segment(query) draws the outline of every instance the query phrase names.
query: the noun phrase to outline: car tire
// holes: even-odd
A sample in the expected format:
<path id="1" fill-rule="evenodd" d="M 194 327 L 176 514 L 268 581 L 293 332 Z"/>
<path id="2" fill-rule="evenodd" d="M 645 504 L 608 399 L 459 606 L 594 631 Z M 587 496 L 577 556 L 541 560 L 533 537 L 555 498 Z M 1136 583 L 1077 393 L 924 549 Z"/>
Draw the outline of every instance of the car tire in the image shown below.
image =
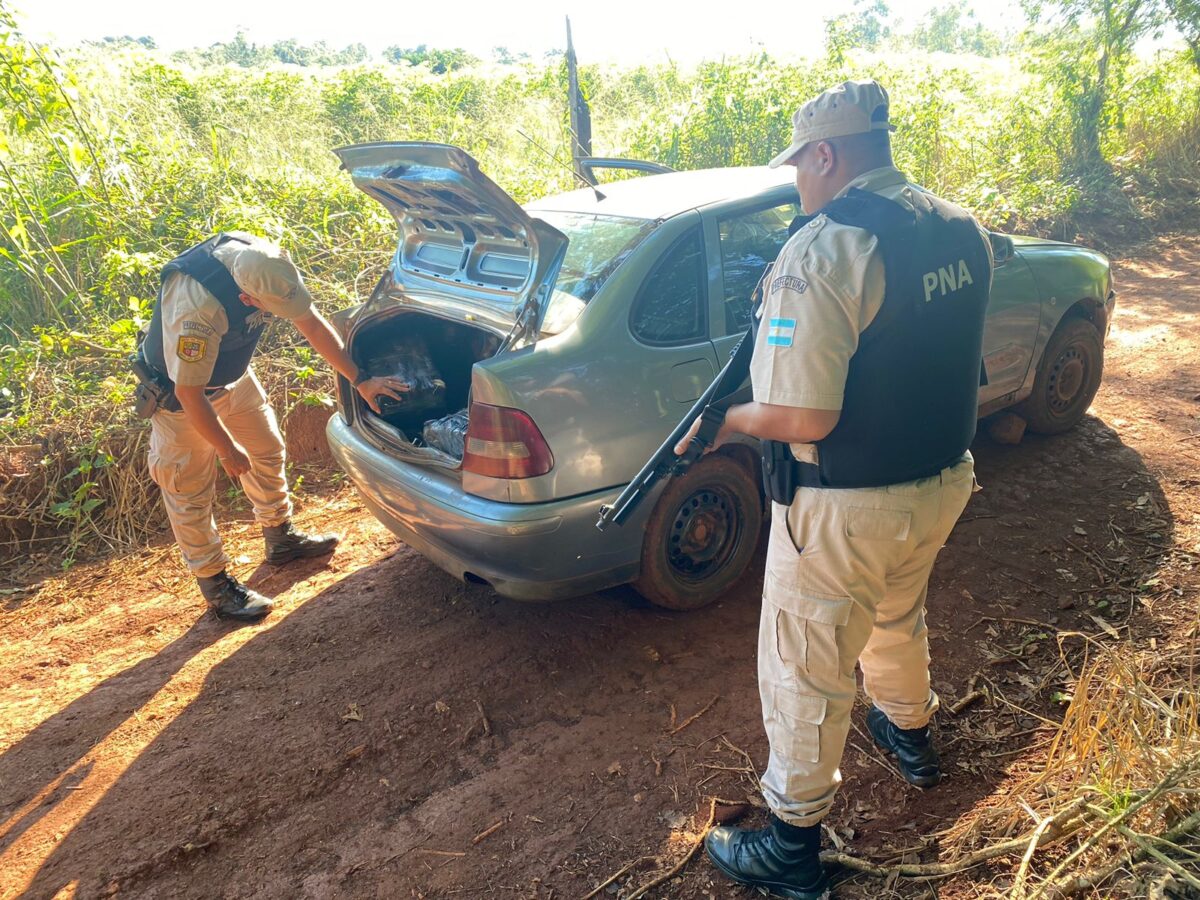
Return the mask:
<path id="1" fill-rule="evenodd" d="M 1026 420 L 1030 432 L 1048 435 L 1063 433 L 1076 425 L 1088 409 L 1099 387 L 1103 371 L 1103 340 L 1095 326 L 1085 318 L 1071 318 L 1062 322 L 1051 337 L 1039 363 L 1032 394 L 1015 411 Z"/>
<path id="2" fill-rule="evenodd" d="M 701 459 L 682 476 L 670 481 L 647 520 L 641 560 L 641 573 L 632 585 L 638 593 L 655 605 L 674 610 L 693 610 L 708 605 L 727 591 L 744 573 L 757 547 L 762 521 L 762 500 L 755 477 L 733 457 L 714 453 Z"/>

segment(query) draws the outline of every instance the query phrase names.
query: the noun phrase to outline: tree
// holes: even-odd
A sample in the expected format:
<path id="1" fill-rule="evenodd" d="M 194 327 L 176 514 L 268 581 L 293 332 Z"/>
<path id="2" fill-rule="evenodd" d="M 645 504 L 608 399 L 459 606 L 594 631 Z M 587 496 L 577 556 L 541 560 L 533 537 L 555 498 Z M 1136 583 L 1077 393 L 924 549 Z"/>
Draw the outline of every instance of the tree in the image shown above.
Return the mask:
<path id="1" fill-rule="evenodd" d="M 890 11 L 884 0 L 856 0 L 854 8 L 851 12 L 825 20 L 827 46 L 835 55 L 842 56 L 846 50 L 856 48 L 872 50 L 877 49 L 882 42 L 891 36 L 892 32 L 886 21 Z"/>
<path id="2" fill-rule="evenodd" d="M 1074 140 L 1073 154 L 1076 164 L 1083 168 L 1107 167 L 1101 150 L 1101 137 L 1110 111 L 1110 98 L 1115 84 L 1119 83 L 1137 40 L 1163 25 L 1163 11 L 1156 0 L 1025 0 L 1026 11 L 1032 22 L 1053 25 L 1057 35 L 1039 37 L 1043 58 L 1042 71 L 1072 111 Z"/>
<path id="3" fill-rule="evenodd" d="M 1200 72 L 1200 0 L 1166 0 L 1167 11 L 1171 22 L 1181 34 L 1189 47 L 1189 54 L 1195 68 Z"/>
<path id="4" fill-rule="evenodd" d="M 432 49 L 423 44 L 413 48 L 402 48 L 398 46 L 390 46 L 383 51 L 383 59 L 396 65 L 404 61 L 415 66 L 427 63 L 434 74 L 441 74 L 461 68 L 478 64 L 480 60 L 462 48 L 442 49 Z"/>
<path id="5" fill-rule="evenodd" d="M 931 52 L 970 53 L 981 56 L 997 56 L 1003 49 L 1001 39 L 975 19 L 974 11 L 968 9 L 966 0 L 953 0 L 945 6 L 931 9 L 908 36 L 914 46 Z"/>
<path id="6" fill-rule="evenodd" d="M 520 62 L 524 62 L 530 60 L 530 54 L 526 52 L 519 52 L 515 53 L 505 46 L 498 46 L 493 48 L 492 53 L 494 59 L 501 65 L 512 65 Z"/>
<path id="7" fill-rule="evenodd" d="M 125 49 L 137 47 L 151 50 L 156 49 L 156 44 L 152 37 L 146 36 L 135 37 L 128 35 L 121 36 L 106 36 L 98 41 L 85 41 L 84 43 L 92 46 L 103 47 L 107 49 Z"/>

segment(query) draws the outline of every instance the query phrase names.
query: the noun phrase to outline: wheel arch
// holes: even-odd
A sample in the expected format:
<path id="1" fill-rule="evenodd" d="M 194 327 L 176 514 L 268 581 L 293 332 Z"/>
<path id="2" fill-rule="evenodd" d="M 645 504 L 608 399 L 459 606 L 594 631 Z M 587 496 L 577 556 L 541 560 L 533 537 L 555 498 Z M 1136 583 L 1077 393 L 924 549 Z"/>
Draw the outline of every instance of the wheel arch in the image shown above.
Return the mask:
<path id="1" fill-rule="evenodd" d="M 743 442 L 738 441 L 727 444 L 716 451 L 717 454 L 732 458 L 748 472 L 759 484 L 760 494 L 763 494 L 760 475 L 761 457 L 757 447 Z"/>
<path id="2" fill-rule="evenodd" d="M 1055 331 L 1066 321 L 1070 319 L 1083 319 L 1092 323 L 1103 338 L 1107 331 L 1107 311 L 1103 300 L 1091 297 L 1085 297 L 1074 302 L 1063 314 L 1055 325 Z"/>

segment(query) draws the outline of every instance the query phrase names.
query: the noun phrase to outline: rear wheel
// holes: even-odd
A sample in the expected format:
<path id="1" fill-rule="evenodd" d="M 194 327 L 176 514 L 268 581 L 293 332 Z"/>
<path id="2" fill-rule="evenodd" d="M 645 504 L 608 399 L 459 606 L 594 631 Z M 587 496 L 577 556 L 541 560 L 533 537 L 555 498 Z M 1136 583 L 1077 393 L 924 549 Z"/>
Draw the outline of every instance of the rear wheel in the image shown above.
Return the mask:
<path id="1" fill-rule="evenodd" d="M 1079 317 L 1063 321 L 1051 337 L 1039 365 L 1032 394 L 1016 411 L 1026 420 L 1031 431 L 1043 434 L 1057 434 L 1067 431 L 1079 422 L 1092 402 L 1101 382 L 1103 367 L 1103 342 L 1100 334 L 1091 322 Z"/>
<path id="2" fill-rule="evenodd" d="M 675 610 L 694 610 L 713 602 L 737 581 L 744 572 L 756 548 L 762 521 L 762 504 L 757 482 L 745 467 L 729 456 L 710 455 L 697 462 L 681 477 L 671 480 L 647 521 L 642 553 L 641 574 L 632 586 L 653 604 Z"/>

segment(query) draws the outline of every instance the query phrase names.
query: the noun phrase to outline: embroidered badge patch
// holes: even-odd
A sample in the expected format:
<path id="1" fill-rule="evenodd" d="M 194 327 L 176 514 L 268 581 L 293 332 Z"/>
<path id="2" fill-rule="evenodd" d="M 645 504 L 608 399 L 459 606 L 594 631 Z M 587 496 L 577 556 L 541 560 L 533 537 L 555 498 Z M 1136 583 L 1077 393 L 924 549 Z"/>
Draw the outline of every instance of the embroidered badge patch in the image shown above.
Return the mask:
<path id="1" fill-rule="evenodd" d="M 790 289 L 802 294 L 807 290 L 808 285 L 806 281 L 796 276 L 784 275 L 776 278 L 771 285 L 770 292 L 773 294 L 782 289 Z"/>
<path id="2" fill-rule="evenodd" d="M 792 346 L 796 324 L 796 319 L 773 318 L 769 320 L 769 327 L 767 339 L 767 345 L 787 347 Z"/>
<path id="3" fill-rule="evenodd" d="M 193 336 L 181 336 L 177 343 L 177 356 L 187 362 L 197 362 L 205 359 L 207 348 L 207 339 Z"/>

